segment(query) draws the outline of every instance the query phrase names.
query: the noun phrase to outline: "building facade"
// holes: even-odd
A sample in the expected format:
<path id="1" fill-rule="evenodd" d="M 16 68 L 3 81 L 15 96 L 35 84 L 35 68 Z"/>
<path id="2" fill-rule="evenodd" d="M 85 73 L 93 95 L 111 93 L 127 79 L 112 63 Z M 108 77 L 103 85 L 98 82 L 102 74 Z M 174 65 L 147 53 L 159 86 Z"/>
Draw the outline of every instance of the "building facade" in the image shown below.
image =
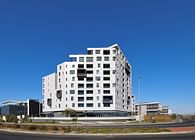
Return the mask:
<path id="1" fill-rule="evenodd" d="M 129 112 L 131 112 L 132 108 L 131 81 L 132 83 L 131 77 L 132 79 L 131 65 L 129 64 L 127 59 L 117 44 L 108 47 L 102 48 L 87 48 L 87 54 L 69 55 L 70 61 L 62 63 L 57 66 L 57 72 L 43 77 L 42 80 L 43 109 L 44 114 L 56 114 L 62 112 L 67 109 L 73 109 L 79 112 L 79 116 L 94 116 L 98 117 L 115 116 L 127 116 Z"/>
<path id="2" fill-rule="evenodd" d="M 163 106 L 159 103 L 161 102 L 142 102 L 144 103 L 137 104 L 135 105 L 135 109 L 136 115 L 140 116 L 139 117 L 139 120 L 143 120 L 144 118 L 144 116 L 148 116 L 161 115 L 170 115 L 172 113 L 168 106 Z"/>

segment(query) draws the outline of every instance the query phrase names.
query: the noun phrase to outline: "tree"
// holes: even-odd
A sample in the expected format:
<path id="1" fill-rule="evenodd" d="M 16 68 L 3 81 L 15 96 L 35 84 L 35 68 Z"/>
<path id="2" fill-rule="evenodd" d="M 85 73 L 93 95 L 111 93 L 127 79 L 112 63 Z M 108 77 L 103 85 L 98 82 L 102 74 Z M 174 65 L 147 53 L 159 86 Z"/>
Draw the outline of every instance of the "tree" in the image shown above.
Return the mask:
<path id="1" fill-rule="evenodd" d="M 16 116 L 14 115 L 7 115 L 6 118 L 6 122 L 15 122 L 15 124 L 18 120 Z"/>
<path id="2" fill-rule="evenodd" d="M 64 115 L 67 117 L 76 117 L 77 112 L 73 109 L 65 109 L 64 111 Z"/>

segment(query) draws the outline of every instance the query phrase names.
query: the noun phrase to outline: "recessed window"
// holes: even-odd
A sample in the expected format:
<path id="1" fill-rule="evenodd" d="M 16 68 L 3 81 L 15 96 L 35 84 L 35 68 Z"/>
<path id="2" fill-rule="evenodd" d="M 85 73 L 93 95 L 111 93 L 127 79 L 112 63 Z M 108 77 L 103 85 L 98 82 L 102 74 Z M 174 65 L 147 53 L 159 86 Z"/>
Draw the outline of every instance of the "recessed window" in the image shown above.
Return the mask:
<path id="1" fill-rule="evenodd" d="M 109 57 L 104 57 L 104 61 L 109 61 Z"/>
<path id="2" fill-rule="evenodd" d="M 84 95 L 84 90 L 78 90 L 78 95 Z"/>
<path id="3" fill-rule="evenodd" d="M 75 94 L 75 90 L 70 90 L 70 94 Z"/>
<path id="4" fill-rule="evenodd" d="M 110 64 L 103 64 L 103 68 L 110 68 Z"/>
<path id="5" fill-rule="evenodd" d="M 78 84 L 78 88 L 84 88 L 84 84 Z"/>
<path id="6" fill-rule="evenodd" d="M 109 55 L 110 54 L 110 50 L 104 50 L 103 53 L 105 55 Z"/>
<path id="7" fill-rule="evenodd" d="M 71 101 L 74 101 L 74 97 L 72 95 L 71 97 Z"/>
<path id="8" fill-rule="evenodd" d="M 116 57 L 113 57 L 113 61 L 116 61 Z"/>
<path id="9" fill-rule="evenodd" d="M 89 82 L 93 81 L 93 77 L 87 77 L 87 81 Z"/>
<path id="10" fill-rule="evenodd" d="M 113 69 L 112 74 L 116 74 L 116 70 L 114 70 Z"/>
<path id="11" fill-rule="evenodd" d="M 75 65 L 72 65 L 72 68 L 75 68 Z"/>
<path id="12" fill-rule="evenodd" d="M 108 70 L 104 70 L 103 73 L 105 75 L 110 75 L 110 71 Z"/>
<path id="13" fill-rule="evenodd" d="M 84 62 L 84 57 L 79 57 L 79 62 Z"/>
<path id="14" fill-rule="evenodd" d="M 89 50 L 87 51 L 89 55 L 92 55 L 93 54 L 93 50 Z"/>
<path id="15" fill-rule="evenodd" d="M 102 61 L 102 57 L 99 56 L 95 59 L 98 61 Z"/>
<path id="16" fill-rule="evenodd" d="M 70 74 L 75 74 L 75 70 L 70 70 Z"/>
<path id="17" fill-rule="evenodd" d="M 100 76 L 97 76 L 96 79 L 96 81 L 100 81 Z"/>
<path id="18" fill-rule="evenodd" d="M 99 87 L 99 83 L 96 83 L 96 87 Z"/>
<path id="19" fill-rule="evenodd" d="M 104 90 L 103 93 L 106 94 L 110 94 L 110 90 Z"/>
<path id="20" fill-rule="evenodd" d="M 87 107 L 93 107 L 93 103 L 87 103 Z"/>
<path id="21" fill-rule="evenodd" d="M 89 88 L 93 88 L 93 84 L 87 84 L 86 87 Z"/>
<path id="22" fill-rule="evenodd" d="M 93 94 L 93 90 L 87 90 L 86 93 L 89 94 Z"/>
<path id="23" fill-rule="evenodd" d="M 98 103 L 98 107 L 101 107 L 101 105 L 102 104 Z"/>
<path id="24" fill-rule="evenodd" d="M 75 81 L 75 77 L 72 77 L 72 81 Z"/>
<path id="25" fill-rule="evenodd" d="M 84 103 L 80 103 L 79 102 L 78 107 L 84 107 Z"/>
<path id="26" fill-rule="evenodd" d="M 72 103 L 72 107 L 75 107 L 75 103 Z"/>
<path id="27" fill-rule="evenodd" d="M 100 73 L 99 70 L 96 70 L 96 74 L 99 74 Z"/>
<path id="28" fill-rule="evenodd" d="M 78 101 L 80 102 L 84 101 L 84 97 L 78 97 Z"/>
<path id="29" fill-rule="evenodd" d="M 93 71 L 91 70 L 92 71 L 88 70 L 85 72 L 88 74 L 93 74 Z"/>
<path id="30" fill-rule="evenodd" d="M 71 83 L 71 88 L 74 88 L 74 83 Z"/>
<path id="31" fill-rule="evenodd" d="M 84 64 L 78 64 L 78 68 L 84 68 Z"/>
<path id="32" fill-rule="evenodd" d="M 95 50 L 96 55 L 97 54 L 100 54 L 100 50 Z"/>
<path id="33" fill-rule="evenodd" d="M 104 86 L 102 87 L 106 88 L 110 88 L 110 84 L 107 83 L 102 85 Z"/>
<path id="34" fill-rule="evenodd" d="M 101 66 L 101 64 L 98 64 L 98 68 L 102 67 Z"/>
<path id="35" fill-rule="evenodd" d="M 86 62 L 93 62 L 93 57 L 87 57 L 86 60 Z"/>
<path id="36" fill-rule="evenodd" d="M 97 101 L 99 101 L 99 96 L 97 96 Z"/>
<path id="37" fill-rule="evenodd" d="M 116 50 L 114 48 L 113 53 L 114 54 L 116 54 Z"/>
<path id="38" fill-rule="evenodd" d="M 85 67 L 89 68 L 93 68 L 93 64 L 87 64 L 87 66 Z"/>
<path id="39" fill-rule="evenodd" d="M 87 101 L 90 101 L 88 100 L 92 101 L 93 99 L 93 97 L 87 97 Z"/>

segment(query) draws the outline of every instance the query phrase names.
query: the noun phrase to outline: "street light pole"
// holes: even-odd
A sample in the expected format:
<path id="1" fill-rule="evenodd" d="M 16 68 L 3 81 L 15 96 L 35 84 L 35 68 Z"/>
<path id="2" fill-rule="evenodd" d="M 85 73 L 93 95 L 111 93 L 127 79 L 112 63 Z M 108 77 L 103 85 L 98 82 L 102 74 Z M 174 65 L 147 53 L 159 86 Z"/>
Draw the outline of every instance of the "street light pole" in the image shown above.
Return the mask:
<path id="1" fill-rule="evenodd" d="M 138 78 L 138 97 L 140 100 L 141 92 L 141 81 L 142 77 L 140 75 Z"/>

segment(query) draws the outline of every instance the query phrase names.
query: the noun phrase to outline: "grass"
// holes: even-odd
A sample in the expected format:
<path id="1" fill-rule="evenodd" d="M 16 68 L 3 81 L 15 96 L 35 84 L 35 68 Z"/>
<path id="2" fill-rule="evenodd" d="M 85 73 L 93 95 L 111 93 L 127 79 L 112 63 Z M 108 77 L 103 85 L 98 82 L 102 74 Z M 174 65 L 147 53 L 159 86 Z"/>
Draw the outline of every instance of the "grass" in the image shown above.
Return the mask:
<path id="1" fill-rule="evenodd" d="M 34 131 L 50 132 L 65 133 L 70 133 L 70 132 L 82 134 L 84 133 L 89 134 L 99 134 L 120 133 L 126 133 L 124 134 L 131 133 L 153 133 L 166 132 L 170 132 L 170 130 L 169 129 L 155 128 L 80 128 L 68 126 L 54 126 L 36 125 L 27 125 L 13 124 L 0 124 L 0 128 L 8 128 L 21 130 Z"/>

